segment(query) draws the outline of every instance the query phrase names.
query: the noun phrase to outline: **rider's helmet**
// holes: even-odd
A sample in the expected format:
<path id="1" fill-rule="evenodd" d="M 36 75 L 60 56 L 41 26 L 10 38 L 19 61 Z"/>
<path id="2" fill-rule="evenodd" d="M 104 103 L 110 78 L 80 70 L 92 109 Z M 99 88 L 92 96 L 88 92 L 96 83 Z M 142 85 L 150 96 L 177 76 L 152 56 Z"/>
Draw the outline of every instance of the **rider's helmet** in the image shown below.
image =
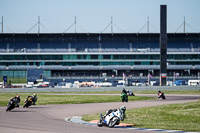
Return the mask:
<path id="1" fill-rule="evenodd" d="M 36 92 L 35 94 L 34 92 L 33 97 L 37 96 Z"/>
<path id="2" fill-rule="evenodd" d="M 126 107 L 125 106 L 121 106 L 120 109 L 121 111 L 125 112 L 126 111 Z"/>
<path id="3" fill-rule="evenodd" d="M 159 93 L 162 91 L 158 90 L 158 94 Z"/>
<path id="4" fill-rule="evenodd" d="M 20 95 L 16 95 L 16 98 L 20 98 Z"/>

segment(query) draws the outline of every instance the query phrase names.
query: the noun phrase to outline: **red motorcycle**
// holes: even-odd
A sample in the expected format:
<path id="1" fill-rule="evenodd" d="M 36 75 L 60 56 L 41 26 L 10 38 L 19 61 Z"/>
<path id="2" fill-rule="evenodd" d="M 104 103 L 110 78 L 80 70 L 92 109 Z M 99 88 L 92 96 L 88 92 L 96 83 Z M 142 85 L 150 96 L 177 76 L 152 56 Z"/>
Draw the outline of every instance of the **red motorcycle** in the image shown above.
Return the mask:
<path id="1" fill-rule="evenodd" d="M 163 92 L 158 92 L 158 99 L 166 99 L 166 98 Z"/>

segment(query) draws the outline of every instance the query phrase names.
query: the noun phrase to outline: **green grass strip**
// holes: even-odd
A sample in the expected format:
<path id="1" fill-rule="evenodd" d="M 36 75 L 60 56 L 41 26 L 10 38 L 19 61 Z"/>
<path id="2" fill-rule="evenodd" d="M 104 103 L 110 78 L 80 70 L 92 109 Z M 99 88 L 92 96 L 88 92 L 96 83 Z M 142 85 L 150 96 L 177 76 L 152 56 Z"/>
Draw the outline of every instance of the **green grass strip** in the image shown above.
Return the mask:
<path id="1" fill-rule="evenodd" d="M 180 104 L 175 104 L 160 106 L 144 108 L 136 109 L 131 109 L 126 111 L 126 117 L 124 121 L 125 123 L 134 124 L 136 125 L 133 127 L 144 128 L 162 129 L 175 130 L 192 131 L 199 132 L 200 130 L 200 101 L 197 102 L 188 103 Z M 99 112 L 98 114 L 86 115 L 82 117 L 82 119 L 87 121 L 99 119 Z"/>
<path id="2" fill-rule="evenodd" d="M 23 83 L 27 83 L 27 78 L 9 78 L 8 76 L 7 83 L 9 83 L 11 81 L 12 84 L 18 84 Z M 0 79 L 3 79 L 3 77 L 0 77 Z M 3 80 L 0 80 L 1 83 Z"/>
<path id="3" fill-rule="evenodd" d="M 74 94 L 68 95 L 62 95 L 63 93 L 60 93 L 61 95 L 55 94 L 53 94 L 49 95 L 49 93 L 37 93 L 38 96 L 38 100 L 37 105 L 57 104 L 73 104 L 90 103 L 95 103 L 112 102 L 121 102 L 121 98 L 120 95 L 72 95 Z M 0 106 L 6 106 L 8 103 L 9 99 L 19 93 L 0 93 Z M 142 97 L 134 96 L 136 97 L 131 96 L 130 98 L 129 96 L 129 101 L 147 100 L 154 99 L 156 98 L 148 97 Z M 28 95 L 32 95 L 34 93 L 20 93 L 21 102 L 20 105 L 23 105 L 23 102 Z"/>

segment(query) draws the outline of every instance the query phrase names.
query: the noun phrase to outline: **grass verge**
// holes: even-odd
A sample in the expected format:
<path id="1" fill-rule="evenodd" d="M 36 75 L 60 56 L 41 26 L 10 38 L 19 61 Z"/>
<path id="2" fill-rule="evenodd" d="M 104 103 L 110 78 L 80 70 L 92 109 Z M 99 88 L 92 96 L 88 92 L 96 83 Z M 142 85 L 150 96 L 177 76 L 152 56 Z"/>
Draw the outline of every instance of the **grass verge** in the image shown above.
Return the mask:
<path id="1" fill-rule="evenodd" d="M 7 82 L 8 84 L 10 80 L 12 84 L 18 84 L 23 83 L 27 83 L 27 78 L 9 78 L 8 76 Z M 0 79 L 3 79 L 3 77 L 0 77 Z M 1 80 L 0 82 L 2 82 Z"/>
<path id="2" fill-rule="evenodd" d="M 49 94 L 48 96 L 49 92 L 47 93 L 37 93 L 38 97 L 38 100 L 37 105 L 57 104 L 72 104 L 89 103 L 95 103 L 112 102 L 121 102 L 121 98 L 119 94 L 119 96 L 105 95 L 104 96 L 100 95 L 64 95 L 57 95 L 57 92 L 54 96 L 53 92 L 50 96 Z M 9 99 L 17 94 L 19 93 L 17 93 L 0 93 L 0 106 L 6 106 L 8 103 Z M 129 96 L 129 101 L 147 100 L 153 99 L 155 98 L 149 97 L 142 97 L 134 96 L 136 97 L 131 96 L 130 98 Z M 20 106 L 21 105 L 23 105 L 23 102 L 25 98 L 29 95 L 31 95 L 34 93 L 20 93 L 19 92 L 21 100 Z M 61 92 L 60 94 L 62 94 Z"/>
<path id="3" fill-rule="evenodd" d="M 133 127 L 145 128 L 162 129 L 174 130 L 193 131 L 200 131 L 200 101 L 195 102 L 180 104 L 176 104 L 160 106 L 136 109 L 131 109 L 126 111 L 126 117 L 124 121 L 126 123 L 132 124 L 136 124 L 137 125 Z M 99 119 L 99 114 L 94 114 L 90 115 L 83 115 L 82 119 L 87 121 Z"/>

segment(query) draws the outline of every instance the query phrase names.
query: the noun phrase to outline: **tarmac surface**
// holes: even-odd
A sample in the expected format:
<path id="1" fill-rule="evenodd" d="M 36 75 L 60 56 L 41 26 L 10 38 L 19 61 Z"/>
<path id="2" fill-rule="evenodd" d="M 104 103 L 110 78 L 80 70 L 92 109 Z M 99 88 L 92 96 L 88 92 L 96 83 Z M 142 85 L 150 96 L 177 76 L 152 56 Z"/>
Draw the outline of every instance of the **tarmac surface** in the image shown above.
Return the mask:
<path id="1" fill-rule="evenodd" d="M 158 131 L 131 130 L 126 129 L 122 128 L 113 128 L 101 127 L 79 124 L 73 123 L 68 121 L 67 123 L 65 120 L 66 118 L 74 116 L 79 116 L 87 114 L 102 113 L 112 108 L 118 108 L 123 105 L 124 105 L 129 109 L 146 107 L 163 105 L 168 104 L 172 104 L 190 102 L 200 100 L 200 95 L 167 95 L 165 100 L 159 100 L 137 101 L 131 101 L 127 103 L 116 102 L 110 103 L 102 103 L 80 104 L 76 104 L 54 105 L 40 105 L 32 106 L 28 108 L 16 108 L 10 111 L 11 112 L 6 112 L 6 107 L 0 107 L 0 132 L 3 133 L 26 133 L 24 132 L 33 133 L 89 133 L 128 133 L 158 133 Z M 157 96 L 155 95 L 149 95 L 152 96 Z"/>

